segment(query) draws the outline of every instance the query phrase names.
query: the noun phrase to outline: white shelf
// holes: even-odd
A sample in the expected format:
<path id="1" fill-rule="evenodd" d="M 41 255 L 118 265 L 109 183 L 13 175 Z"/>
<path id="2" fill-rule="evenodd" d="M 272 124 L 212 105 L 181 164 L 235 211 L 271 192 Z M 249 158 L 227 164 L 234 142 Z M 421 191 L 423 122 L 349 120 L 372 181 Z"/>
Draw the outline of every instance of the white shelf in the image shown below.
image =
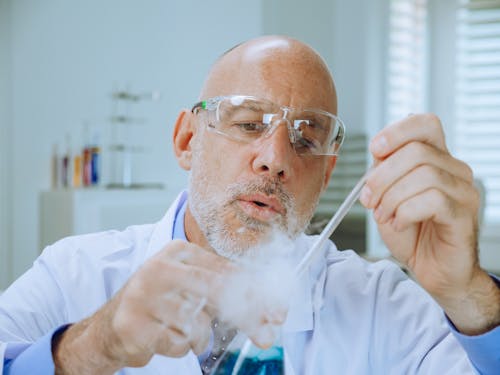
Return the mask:
<path id="1" fill-rule="evenodd" d="M 42 192 L 40 196 L 40 234 L 39 239 L 40 249 L 66 236 L 88 233 L 112 229 L 122 230 L 131 225 L 156 222 L 162 217 L 179 192 L 160 189 L 112 189 L 90 188 L 88 189 L 73 189 Z"/>

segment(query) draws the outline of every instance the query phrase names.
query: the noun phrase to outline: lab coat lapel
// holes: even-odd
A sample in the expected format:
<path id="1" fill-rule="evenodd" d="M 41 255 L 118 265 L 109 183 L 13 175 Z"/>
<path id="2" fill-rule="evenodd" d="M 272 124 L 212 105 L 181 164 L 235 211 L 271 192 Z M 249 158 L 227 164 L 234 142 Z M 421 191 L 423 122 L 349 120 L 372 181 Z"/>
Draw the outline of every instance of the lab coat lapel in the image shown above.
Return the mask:
<path id="1" fill-rule="evenodd" d="M 151 236 L 149 244 L 146 252 L 143 259 L 144 260 L 148 259 L 153 256 L 163 248 L 168 242 L 172 240 L 173 227 L 176 214 L 177 211 L 187 198 L 187 192 L 183 190 L 178 196 L 174 202 L 169 208 L 164 216 L 156 225 Z"/>
<path id="2" fill-rule="evenodd" d="M 314 325 L 313 314 L 312 282 L 309 274 L 306 273 L 302 280 L 299 283 L 302 287 L 292 298 L 290 307 L 285 324 L 282 329 L 282 338 L 284 347 L 285 359 L 285 375 L 301 374 L 304 367 L 304 353 L 307 349 Z"/>
<path id="3" fill-rule="evenodd" d="M 283 327 L 283 341 L 285 356 L 285 371 L 286 375 L 303 374 L 307 364 L 306 361 L 307 357 L 304 353 L 311 350 L 311 339 L 313 335 L 314 325 L 314 313 L 321 303 L 321 283 L 325 281 L 320 275 L 324 274 L 325 265 L 324 258 L 321 258 L 311 266 L 298 283 L 300 288 L 292 297 L 289 310 L 286 321 Z M 311 245 L 311 238 L 304 235 L 297 242 L 297 246 L 303 249 L 304 252 L 308 250 Z"/>

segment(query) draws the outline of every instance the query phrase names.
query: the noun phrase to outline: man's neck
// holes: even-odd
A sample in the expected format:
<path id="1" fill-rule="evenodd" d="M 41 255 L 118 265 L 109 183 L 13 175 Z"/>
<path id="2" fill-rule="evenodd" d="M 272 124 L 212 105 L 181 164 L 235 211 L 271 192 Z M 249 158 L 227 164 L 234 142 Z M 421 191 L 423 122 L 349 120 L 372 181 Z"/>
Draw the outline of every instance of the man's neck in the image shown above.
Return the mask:
<path id="1" fill-rule="evenodd" d="M 190 209 L 189 202 L 187 202 L 187 205 L 184 220 L 184 229 L 186 237 L 188 241 L 206 249 L 212 249 L 208 242 L 206 238 L 199 227 L 197 222 L 192 214 Z"/>

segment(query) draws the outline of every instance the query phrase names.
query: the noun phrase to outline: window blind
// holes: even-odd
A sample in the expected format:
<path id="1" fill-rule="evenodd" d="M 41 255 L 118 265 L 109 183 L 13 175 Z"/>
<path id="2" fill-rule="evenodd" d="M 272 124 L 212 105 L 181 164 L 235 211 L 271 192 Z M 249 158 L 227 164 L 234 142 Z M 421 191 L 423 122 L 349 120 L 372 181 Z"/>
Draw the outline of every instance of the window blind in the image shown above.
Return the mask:
<path id="1" fill-rule="evenodd" d="M 456 123 L 455 136 L 455 151 L 457 156 L 471 165 L 475 177 L 480 179 L 486 188 L 486 203 L 484 215 L 485 222 L 500 222 L 500 0 L 458 0 L 457 17 L 457 36 L 455 114 Z"/>
<path id="2" fill-rule="evenodd" d="M 425 94 L 426 56 L 427 45 L 426 41 L 427 29 L 427 0 L 390 0 L 388 43 L 387 73 L 386 88 L 386 125 L 396 121 L 412 113 L 424 112 L 426 98 Z"/>
<path id="3" fill-rule="evenodd" d="M 329 218 L 339 207 L 366 170 L 367 166 L 367 138 L 365 134 L 361 133 L 347 133 L 345 141 L 341 149 L 331 178 L 328 186 L 322 195 L 315 213 L 321 216 L 325 216 Z M 350 211 L 349 215 L 363 215 L 365 211 L 358 200 Z"/>

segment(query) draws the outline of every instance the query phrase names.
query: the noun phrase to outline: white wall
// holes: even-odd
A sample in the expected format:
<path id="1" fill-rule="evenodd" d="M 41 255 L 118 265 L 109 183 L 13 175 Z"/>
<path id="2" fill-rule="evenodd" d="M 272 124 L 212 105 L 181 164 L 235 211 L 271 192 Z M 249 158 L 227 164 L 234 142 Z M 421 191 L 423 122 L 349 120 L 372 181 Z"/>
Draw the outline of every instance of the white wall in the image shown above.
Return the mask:
<path id="1" fill-rule="evenodd" d="M 315 0 L 306 1 L 294 0 L 272 0 L 263 2 L 263 33 L 287 34 L 305 41 L 315 48 L 325 59 L 334 77 L 338 95 L 339 113 L 347 128 L 347 136 L 351 133 L 365 131 L 366 117 L 365 109 L 371 102 L 372 95 L 367 95 L 371 82 L 366 74 L 376 73 L 369 78 L 376 79 L 380 76 L 378 70 L 381 65 L 368 55 L 377 44 L 373 39 L 378 37 L 377 29 L 369 29 L 378 26 L 371 23 L 372 16 L 379 13 L 377 5 L 381 0 L 353 0 L 349 1 Z"/>
<path id="2" fill-rule="evenodd" d="M 82 133 L 81 122 L 88 118 L 93 126 L 108 129 L 107 119 L 111 112 L 110 94 L 113 87 L 129 85 L 134 90 L 160 89 L 164 97 L 157 103 L 143 103 L 138 114 L 149 118 L 141 136 L 144 144 L 150 148 L 150 152 L 142 157 L 143 164 L 137 175 L 139 182 L 159 181 L 176 190 L 185 184 L 186 175 L 177 165 L 170 147 L 172 127 L 179 109 L 194 103 L 203 79 L 210 65 L 219 54 L 236 43 L 261 33 L 261 3 L 256 1 L 246 2 L 231 1 L 205 2 L 192 0 L 178 1 L 153 1 L 143 2 L 116 0 L 102 2 L 95 0 L 81 2 L 21 0 L 11 2 L 12 75 L 12 133 L 5 141 L 11 145 L 12 154 L 8 166 L 12 173 L 12 195 L 13 213 L 6 218 L 12 225 L 13 278 L 28 268 L 41 249 L 38 248 L 38 193 L 50 187 L 50 160 L 51 146 L 55 141 L 64 145 L 64 134 L 70 131 L 74 139 Z M 8 25 L 0 20 L 2 38 L 8 38 L 2 31 Z M 2 122 L 7 111 L 2 108 Z M 9 17 L 2 11 L 2 17 Z"/>
<path id="3" fill-rule="evenodd" d="M 10 0 L 4 0 L 0 2 L 0 290 L 6 287 L 11 278 L 10 235 L 10 201 L 9 197 L 10 185 L 10 174 L 9 161 L 11 118 L 10 119 L 11 78 L 10 19 Z"/>
<path id="4" fill-rule="evenodd" d="M 334 25 L 333 10 L 335 1 L 329 0 L 311 0 L 306 2 L 299 0 L 263 0 L 263 12 L 262 16 L 263 22 L 263 34 L 282 34 L 297 38 L 309 44 L 319 52 L 327 62 L 331 70 L 333 59 L 333 39 Z"/>

